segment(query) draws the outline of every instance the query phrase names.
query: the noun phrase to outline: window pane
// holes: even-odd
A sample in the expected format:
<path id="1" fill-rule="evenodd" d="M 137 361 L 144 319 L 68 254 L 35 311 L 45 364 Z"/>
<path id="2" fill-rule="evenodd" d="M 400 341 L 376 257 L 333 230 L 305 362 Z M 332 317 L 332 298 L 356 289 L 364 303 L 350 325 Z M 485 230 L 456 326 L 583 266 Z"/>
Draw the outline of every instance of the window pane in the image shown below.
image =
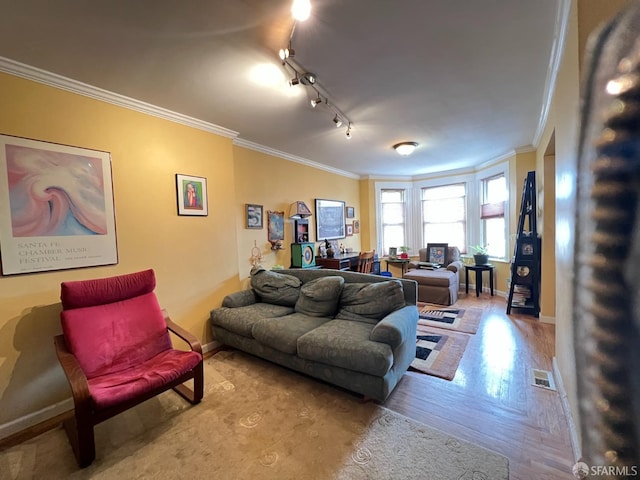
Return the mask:
<path id="1" fill-rule="evenodd" d="M 501 176 L 485 180 L 485 198 L 483 203 L 495 203 L 504 201 L 507 199 L 506 180 L 502 174 Z"/>
<path id="2" fill-rule="evenodd" d="M 381 195 L 381 202 L 383 203 L 394 202 L 403 203 L 403 190 L 382 190 Z"/>
<path id="3" fill-rule="evenodd" d="M 404 209 L 402 204 L 383 204 L 382 209 L 382 218 L 383 224 L 400 224 L 404 223 L 404 216 L 403 211 Z"/>
<path id="4" fill-rule="evenodd" d="M 451 246 L 457 246 L 462 253 L 466 252 L 466 184 L 454 184 L 444 186 L 423 188 L 421 193 L 422 199 L 423 246 L 429 243 L 447 243 Z"/>
<path id="5" fill-rule="evenodd" d="M 382 255 L 388 254 L 389 247 L 397 247 L 405 245 L 405 213 L 406 209 L 405 200 L 405 191 L 402 189 L 384 190 L 380 192 L 382 229 Z"/>
<path id="6" fill-rule="evenodd" d="M 422 190 L 422 200 L 433 200 L 446 198 L 459 197 L 463 197 L 466 193 L 464 184 L 456 184 L 452 185 L 448 185 L 437 187 L 432 187 L 426 188 Z"/>
<path id="7" fill-rule="evenodd" d="M 505 258 L 506 250 L 506 239 L 505 222 L 504 218 L 493 218 L 484 220 L 484 243 L 487 244 L 489 256 L 499 258 Z"/>

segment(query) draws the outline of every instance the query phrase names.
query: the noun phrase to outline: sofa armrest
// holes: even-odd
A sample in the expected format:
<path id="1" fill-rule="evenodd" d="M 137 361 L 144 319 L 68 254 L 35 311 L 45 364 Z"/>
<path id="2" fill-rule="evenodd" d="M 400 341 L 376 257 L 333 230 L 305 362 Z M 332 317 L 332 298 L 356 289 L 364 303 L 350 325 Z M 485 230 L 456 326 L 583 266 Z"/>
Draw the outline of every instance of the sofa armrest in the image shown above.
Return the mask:
<path id="1" fill-rule="evenodd" d="M 463 264 L 460 260 L 452 262 L 446 267 L 448 269 L 446 270 L 454 271 L 452 272 L 456 273 L 462 270 Z"/>
<path id="2" fill-rule="evenodd" d="M 377 323 L 370 334 L 370 340 L 388 344 L 394 349 L 400 345 L 407 341 L 415 341 L 418 318 L 418 310 L 416 305 L 408 305 L 391 313 Z"/>
<path id="3" fill-rule="evenodd" d="M 228 295 L 223 299 L 222 306 L 224 307 L 235 308 L 252 305 L 259 301 L 257 295 L 253 289 L 249 289 L 232 293 Z"/>

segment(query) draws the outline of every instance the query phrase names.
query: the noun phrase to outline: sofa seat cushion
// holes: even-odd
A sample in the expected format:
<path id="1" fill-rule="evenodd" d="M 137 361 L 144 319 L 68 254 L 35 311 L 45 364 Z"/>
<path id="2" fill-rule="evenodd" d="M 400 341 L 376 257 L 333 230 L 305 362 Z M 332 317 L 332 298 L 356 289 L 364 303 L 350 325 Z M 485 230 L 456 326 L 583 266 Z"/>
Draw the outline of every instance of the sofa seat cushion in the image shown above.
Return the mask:
<path id="1" fill-rule="evenodd" d="M 263 269 L 258 269 L 252 273 L 251 286 L 264 302 L 279 305 L 289 306 L 294 307 L 298 299 L 302 282 L 297 278 L 293 276 L 265 270 Z"/>
<path id="2" fill-rule="evenodd" d="M 388 344 L 371 341 L 369 338 L 374 325 L 362 322 L 334 319 L 305 334 L 298 339 L 298 356 L 305 359 L 376 376 L 384 376 L 389 370 L 393 364 L 393 352 Z"/>
<path id="3" fill-rule="evenodd" d="M 412 270 L 404 274 L 403 278 L 417 281 L 421 285 L 438 286 L 447 288 L 454 283 L 457 279 L 456 273 L 453 272 L 447 269 L 430 270 L 424 269 L 415 269 L 417 270 Z"/>
<path id="4" fill-rule="evenodd" d="M 270 347 L 287 354 L 297 354 L 297 342 L 300 337 L 331 319 L 327 318 L 310 316 L 298 313 L 293 313 L 284 317 L 272 318 L 263 318 L 255 322 L 252 329 L 253 337 L 259 342 Z"/>
<path id="5" fill-rule="evenodd" d="M 331 276 L 321 277 L 303 284 L 300 290 L 300 295 L 295 305 L 295 311 L 310 316 L 325 317 L 329 317 L 333 318 L 337 312 L 341 292 L 345 282 L 342 276 Z"/>
<path id="6" fill-rule="evenodd" d="M 267 303 L 258 303 L 247 306 L 234 308 L 221 307 L 211 312 L 211 323 L 237 334 L 247 337 L 252 338 L 252 329 L 255 323 L 265 318 L 272 318 L 281 317 L 293 313 L 294 309 L 286 306 L 274 305 Z"/>
<path id="7" fill-rule="evenodd" d="M 404 292 L 400 281 L 396 280 L 389 280 L 389 281 L 374 283 L 347 283 L 343 287 L 340 299 L 340 309 L 336 318 L 348 320 L 360 321 L 375 324 L 392 312 L 405 306 Z"/>

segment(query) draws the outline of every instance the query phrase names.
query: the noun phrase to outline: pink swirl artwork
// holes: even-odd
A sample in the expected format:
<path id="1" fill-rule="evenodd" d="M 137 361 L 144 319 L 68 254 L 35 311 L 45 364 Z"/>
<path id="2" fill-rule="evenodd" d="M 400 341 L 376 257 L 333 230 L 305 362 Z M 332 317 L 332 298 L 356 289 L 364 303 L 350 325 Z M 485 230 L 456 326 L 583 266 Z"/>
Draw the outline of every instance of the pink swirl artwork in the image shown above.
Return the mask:
<path id="1" fill-rule="evenodd" d="M 6 148 L 6 153 L 12 232 L 14 237 L 66 236 L 83 235 L 107 235 L 107 220 L 102 163 L 100 159 L 84 156 L 8 144 Z"/>

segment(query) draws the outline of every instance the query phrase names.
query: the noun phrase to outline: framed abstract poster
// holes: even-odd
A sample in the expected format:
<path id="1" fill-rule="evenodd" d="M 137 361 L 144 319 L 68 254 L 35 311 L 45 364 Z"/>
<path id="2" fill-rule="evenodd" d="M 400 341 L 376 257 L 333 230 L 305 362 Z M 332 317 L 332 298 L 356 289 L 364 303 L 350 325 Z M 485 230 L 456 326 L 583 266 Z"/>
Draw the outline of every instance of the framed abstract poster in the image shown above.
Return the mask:
<path id="1" fill-rule="evenodd" d="M 110 154 L 106 152 L 5 135 L 0 135 L 0 252 L 3 275 L 18 274 L 114 264 L 118 263 Z"/>
<path id="2" fill-rule="evenodd" d="M 197 216 L 208 216 L 207 195 L 207 189 L 206 178 L 180 174 L 176 174 L 177 201 L 178 207 L 178 215 Z"/>

